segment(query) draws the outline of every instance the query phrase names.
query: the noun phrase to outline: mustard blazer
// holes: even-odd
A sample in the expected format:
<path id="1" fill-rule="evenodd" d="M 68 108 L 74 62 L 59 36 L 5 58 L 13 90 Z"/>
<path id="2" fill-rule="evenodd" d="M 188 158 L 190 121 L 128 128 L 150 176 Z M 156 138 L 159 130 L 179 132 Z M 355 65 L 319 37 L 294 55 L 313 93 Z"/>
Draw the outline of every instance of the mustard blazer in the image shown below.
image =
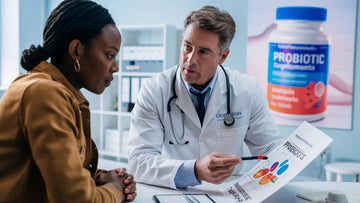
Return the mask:
<path id="1" fill-rule="evenodd" d="M 90 118 L 89 103 L 80 92 L 76 90 L 72 86 L 57 68 L 44 61 L 31 71 L 18 77 L 6 91 L 0 101 L 0 202 L 120 202 L 122 198 L 122 193 L 114 188 L 105 186 L 96 186 L 96 177 L 101 171 L 97 169 L 98 151 L 90 135 Z"/>

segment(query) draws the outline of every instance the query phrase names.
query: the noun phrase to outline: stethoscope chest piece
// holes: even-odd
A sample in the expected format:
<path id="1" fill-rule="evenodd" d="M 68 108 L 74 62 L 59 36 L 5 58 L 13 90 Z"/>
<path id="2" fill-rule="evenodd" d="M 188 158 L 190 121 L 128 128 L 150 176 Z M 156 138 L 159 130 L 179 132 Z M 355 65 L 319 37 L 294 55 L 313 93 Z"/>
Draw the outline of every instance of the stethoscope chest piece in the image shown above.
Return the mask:
<path id="1" fill-rule="evenodd" d="M 227 126 L 232 126 L 233 125 L 235 121 L 234 117 L 230 114 L 229 113 L 227 114 L 226 115 L 224 119 L 224 124 Z"/>

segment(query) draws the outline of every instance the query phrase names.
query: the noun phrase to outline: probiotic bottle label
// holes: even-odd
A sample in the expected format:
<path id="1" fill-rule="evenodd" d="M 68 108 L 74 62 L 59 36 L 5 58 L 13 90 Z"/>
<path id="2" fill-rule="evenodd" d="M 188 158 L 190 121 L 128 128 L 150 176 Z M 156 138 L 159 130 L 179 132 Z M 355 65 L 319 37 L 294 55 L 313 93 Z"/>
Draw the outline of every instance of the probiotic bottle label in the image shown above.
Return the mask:
<path id="1" fill-rule="evenodd" d="M 328 72 L 328 67 L 329 61 L 328 57 L 329 53 L 329 45 L 298 44 L 276 43 L 269 42 L 268 78 L 267 95 L 270 109 L 279 113 L 298 115 L 312 115 L 321 113 L 325 111 L 326 107 Z"/>

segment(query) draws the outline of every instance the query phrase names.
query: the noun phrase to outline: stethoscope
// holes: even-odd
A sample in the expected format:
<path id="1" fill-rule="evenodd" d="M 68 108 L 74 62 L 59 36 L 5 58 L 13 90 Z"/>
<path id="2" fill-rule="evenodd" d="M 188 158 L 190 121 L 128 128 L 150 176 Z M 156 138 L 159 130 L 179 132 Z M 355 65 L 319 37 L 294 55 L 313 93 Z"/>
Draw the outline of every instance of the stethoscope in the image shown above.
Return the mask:
<path id="1" fill-rule="evenodd" d="M 176 143 L 169 141 L 169 144 L 173 145 L 176 144 L 185 145 L 189 143 L 189 141 L 185 141 L 183 144 L 182 141 L 184 137 L 184 116 L 182 116 L 182 125 L 183 123 L 182 130 L 182 136 L 180 142 L 175 135 L 175 134 L 171 113 L 171 101 L 178 98 L 175 89 L 176 76 L 179 65 L 178 65 L 175 71 L 172 82 L 172 92 L 173 96 L 169 98 L 167 105 L 167 110 L 169 114 L 170 120 L 173 136 L 176 142 Z M 235 120 L 233 115 L 231 115 L 230 106 L 230 85 L 229 78 L 223 66 L 221 64 L 220 66 L 224 73 L 226 81 L 227 95 L 227 112 L 224 119 L 224 125 L 227 126 L 231 126 L 234 124 Z M 180 110 L 183 115 L 183 112 L 180 108 Z"/>

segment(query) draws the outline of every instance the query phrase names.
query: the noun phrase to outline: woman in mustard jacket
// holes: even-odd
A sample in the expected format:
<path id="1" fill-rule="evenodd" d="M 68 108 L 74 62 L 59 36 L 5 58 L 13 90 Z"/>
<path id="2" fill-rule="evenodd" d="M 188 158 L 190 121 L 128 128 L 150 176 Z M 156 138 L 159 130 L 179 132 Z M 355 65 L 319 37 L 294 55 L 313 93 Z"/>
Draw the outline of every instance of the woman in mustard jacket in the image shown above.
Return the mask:
<path id="1" fill-rule="evenodd" d="M 116 60 L 116 56 L 119 52 L 121 41 L 120 33 L 107 9 L 91 1 L 75 0 L 64 0 L 51 13 L 46 23 L 43 34 L 43 45 L 24 50 L 20 64 L 29 72 L 18 77 L 10 86 L 0 100 L 0 202 L 121 202 L 125 200 L 132 201 L 136 196 L 136 184 L 132 175 L 126 173 L 124 169 L 116 169 L 109 171 L 97 170 L 98 151 L 90 135 L 90 118 L 89 103 L 79 90 L 83 88 L 100 95 L 113 79 L 113 74 L 119 70 Z M 50 62 L 45 61 L 50 58 Z"/>

